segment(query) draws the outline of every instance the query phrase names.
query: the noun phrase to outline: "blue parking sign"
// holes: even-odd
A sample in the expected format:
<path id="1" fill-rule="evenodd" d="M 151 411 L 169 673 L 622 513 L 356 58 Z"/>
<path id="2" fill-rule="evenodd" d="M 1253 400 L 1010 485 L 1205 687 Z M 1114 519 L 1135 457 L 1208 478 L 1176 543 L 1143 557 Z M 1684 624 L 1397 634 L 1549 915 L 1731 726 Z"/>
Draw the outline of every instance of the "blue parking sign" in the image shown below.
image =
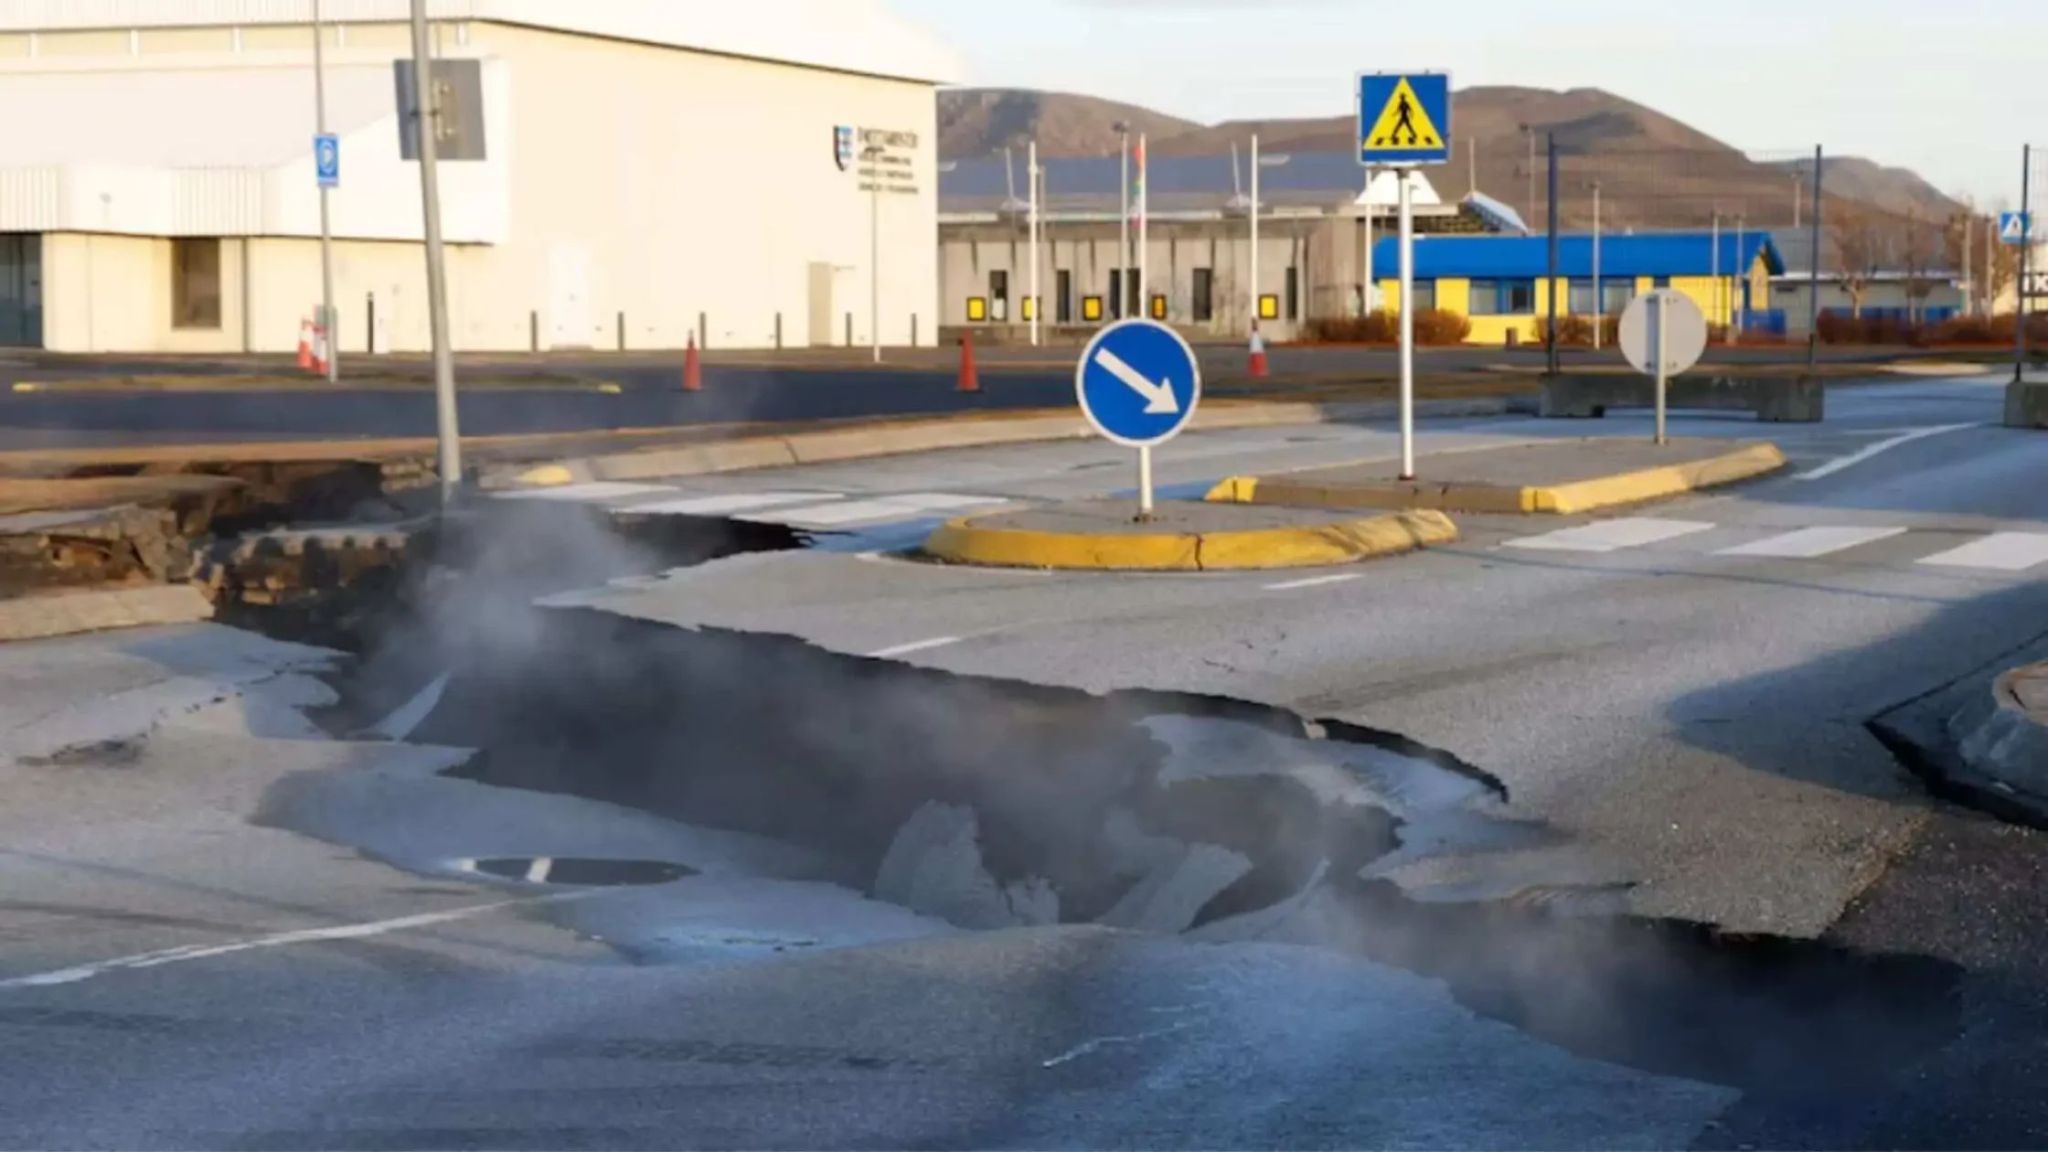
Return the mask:
<path id="1" fill-rule="evenodd" d="M 317 183 L 322 188 L 333 188 L 339 185 L 339 142 L 336 134 L 318 134 L 314 139 L 314 153 Z"/>

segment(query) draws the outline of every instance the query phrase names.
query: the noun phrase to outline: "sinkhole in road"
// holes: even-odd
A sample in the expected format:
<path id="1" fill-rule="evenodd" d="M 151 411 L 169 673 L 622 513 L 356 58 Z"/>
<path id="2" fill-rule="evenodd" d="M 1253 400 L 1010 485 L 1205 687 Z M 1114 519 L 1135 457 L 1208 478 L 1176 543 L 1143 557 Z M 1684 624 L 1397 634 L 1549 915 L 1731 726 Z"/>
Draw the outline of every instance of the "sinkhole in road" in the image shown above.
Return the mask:
<path id="1" fill-rule="evenodd" d="M 963 675 L 827 651 L 792 637 L 675 627 L 584 607 L 536 608 L 535 596 L 760 546 L 708 522 L 652 551 L 613 525 L 545 511 L 481 525 L 406 597 L 357 607 L 346 643 L 361 659 L 339 678 L 345 702 L 330 722 L 344 732 L 436 685 L 403 739 L 475 751 L 452 775 L 495 787 L 600 800 L 687 824 L 802 847 L 828 881 L 964 929 L 1011 930 L 1077 922 L 1184 936 L 1195 947 L 1259 940 L 1332 948 L 1439 979 L 1467 1006 L 1583 1055 L 1777 1096 L 1872 1091 L 1959 1032 L 1955 968 L 1930 958 L 1863 954 L 1818 941 L 1728 934 L 1705 925 L 1625 914 L 1625 895 L 1544 883 L 1457 900 L 1408 887 L 1407 866 L 1437 858 L 1501 856 L 1557 840 L 1557 832 L 1518 820 L 1503 786 L 1487 772 L 1398 735 L 1238 699 L 1142 689 L 1105 693 Z"/>

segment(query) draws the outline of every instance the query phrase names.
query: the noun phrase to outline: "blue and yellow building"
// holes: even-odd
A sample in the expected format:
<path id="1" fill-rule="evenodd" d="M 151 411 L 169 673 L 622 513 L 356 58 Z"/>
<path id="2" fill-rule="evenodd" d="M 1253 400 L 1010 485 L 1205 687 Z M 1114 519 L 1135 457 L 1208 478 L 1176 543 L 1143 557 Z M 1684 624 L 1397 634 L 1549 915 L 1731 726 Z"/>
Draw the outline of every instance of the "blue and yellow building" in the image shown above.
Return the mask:
<path id="1" fill-rule="evenodd" d="M 1504 344 L 1512 334 L 1522 343 L 1538 340 L 1554 294 L 1559 317 L 1618 315 L 1633 297 L 1664 286 L 1680 291 L 1698 303 L 1711 324 L 1767 329 L 1783 321 L 1772 300 L 1772 277 L 1785 269 L 1769 234 L 1700 231 L 1604 235 L 1597 242 L 1598 285 L 1595 281 L 1595 237 L 1577 233 L 1560 236 L 1556 277 L 1550 275 L 1549 238 L 1542 235 L 1419 235 L 1414 242 L 1416 303 L 1420 309 L 1443 309 L 1470 318 L 1469 343 Z M 1373 266 L 1382 307 L 1399 312 L 1398 241 L 1390 236 L 1375 244 Z"/>

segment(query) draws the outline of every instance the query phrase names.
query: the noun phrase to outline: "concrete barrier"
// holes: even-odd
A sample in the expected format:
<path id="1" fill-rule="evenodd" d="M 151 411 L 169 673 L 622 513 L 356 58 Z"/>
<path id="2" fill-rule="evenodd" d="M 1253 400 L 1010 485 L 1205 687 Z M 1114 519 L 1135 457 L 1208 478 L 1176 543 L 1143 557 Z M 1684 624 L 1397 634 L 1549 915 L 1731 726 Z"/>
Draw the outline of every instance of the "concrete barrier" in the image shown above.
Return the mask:
<path id="1" fill-rule="evenodd" d="M 2007 427 L 2024 428 L 2048 428 L 2048 381 L 2016 381 L 2008 386 L 2005 400 L 2004 423 Z"/>
<path id="2" fill-rule="evenodd" d="M 1819 376 L 1779 377 L 1680 376 L 1668 382 L 1667 405 L 1674 409 L 1738 410 L 1753 412 L 1763 422 L 1820 422 L 1824 417 L 1825 388 Z M 1540 389 L 1539 414 L 1544 417 L 1600 418 L 1611 408 L 1654 408 L 1654 382 L 1646 377 L 1617 374 L 1545 377 Z"/>

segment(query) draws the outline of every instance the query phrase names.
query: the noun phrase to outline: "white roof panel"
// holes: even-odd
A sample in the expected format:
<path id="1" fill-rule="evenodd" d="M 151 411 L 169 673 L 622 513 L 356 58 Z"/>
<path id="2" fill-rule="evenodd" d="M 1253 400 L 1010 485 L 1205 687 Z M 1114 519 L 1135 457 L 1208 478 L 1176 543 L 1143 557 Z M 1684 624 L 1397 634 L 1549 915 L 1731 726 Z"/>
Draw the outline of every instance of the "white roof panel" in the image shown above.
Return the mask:
<path id="1" fill-rule="evenodd" d="M 744 0 L 740 3 L 686 0 L 428 0 L 433 19 L 495 21 L 866 74 L 939 83 L 959 82 L 962 68 L 953 53 L 921 29 L 886 10 L 879 0 Z M 0 31 L 283 25 L 307 24 L 312 0 L 0 0 Z M 400 22 L 410 18 L 408 0 L 322 0 L 323 17 L 336 23 Z"/>

